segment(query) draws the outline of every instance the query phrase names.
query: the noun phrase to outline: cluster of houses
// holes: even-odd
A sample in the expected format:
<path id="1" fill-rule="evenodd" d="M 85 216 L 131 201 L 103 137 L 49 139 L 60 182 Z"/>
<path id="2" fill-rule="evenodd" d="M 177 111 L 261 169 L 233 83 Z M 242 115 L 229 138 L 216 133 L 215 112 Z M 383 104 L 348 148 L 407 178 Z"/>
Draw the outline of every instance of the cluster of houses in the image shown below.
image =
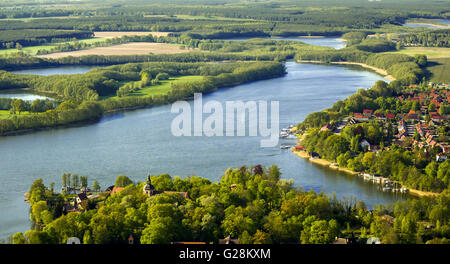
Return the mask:
<path id="1" fill-rule="evenodd" d="M 406 148 L 412 149 L 417 147 L 426 151 L 429 148 L 438 147 L 443 151 L 436 156 L 436 161 L 441 162 L 445 161 L 450 150 L 448 137 L 445 136 L 441 137 L 441 128 L 449 126 L 448 115 L 440 115 L 439 112 L 441 105 L 450 103 L 450 91 L 447 85 L 443 84 L 439 84 L 442 89 L 432 89 L 428 91 L 419 92 L 414 90 L 396 97 L 400 101 L 408 100 L 419 104 L 421 110 L 412 110 L 407 113 L 400 114 L 388 113 L 375 113 L 370 109 L 364 109 L 362 113 L 354 113 L 349 117 L 342 121 L 335 127 L 329 124 L 324 125 L 320 130 L 323 131 L 330 130 L 339 133 L 341 129 L 347 125 L 351 125 L 372 120 L 377 120 L 383 122 L 391 121 L 397 126 L 397 132 L 392 143 L 403 147 L 405 141 L 411 141 L 412 145 Z M 362 139 L 360 144 L 362 148 L 370 151 L 377 152 L 381 149 L 378 145 L 373 145 L 366 139 Z M 430 112 L 429 105 L 434 104 L 434 109 Z M 414 89 L 417 85 L 411 85 Z"/>
<path id="2" fill-rule="evenodd" d="M 441 105 L 450 103 L 450 90 L 446 89 L 431 89 L 431 91 L 420 92 L 414 91 L 400 95 L 397 99 L 400 100 L 408 100 L 412 102 L 417 102 L 420 106 L 420 110 L 415 111 L 411 110 L 398 121 L 398 133 L 396 136 L 396 142 L 392 142 L 400 145 L 404 141 L 409 139 L 412 140 L 412 146 L 417 147 L 426 151 L 430 148 L 438 147 L 443 151 L 436 155 L 436 162 L 442 162 L 446 160 L 449 150 L 450 151 L 448 137 L 440 137 L 441 129 L 443 127 L 449 127 L 448 115 L 440 115 L 439 112 Z M 432 103 L 434 106 L 434 110 L 430 111 L 429 107 Z M 410 85 L 411 88 L 415 88 L 417 85 Z M 414 138 L 417 132 L 418 136 Z M 430 118 L 425 118 L 427 116 Z"/>

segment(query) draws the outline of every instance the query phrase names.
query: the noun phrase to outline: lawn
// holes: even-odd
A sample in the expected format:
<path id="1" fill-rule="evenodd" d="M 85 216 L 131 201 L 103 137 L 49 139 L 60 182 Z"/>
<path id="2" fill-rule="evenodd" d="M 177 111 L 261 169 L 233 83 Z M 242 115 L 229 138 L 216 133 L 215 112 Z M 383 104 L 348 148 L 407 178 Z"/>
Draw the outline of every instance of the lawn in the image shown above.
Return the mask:
<path id="1" fill-rule="evenodd" d="M 193 76 L 188 76 L 172 77 L 167 80 L 161 81 L 161 84 L 156 85 L 152 86 L 148 86 L 141 89 L 128 95 L 129 96 L 149 96 L 166 94 L 170 91 L 171 87 L 172 82 L 173 83 L 182 82 L 180 83 L 189 82 L 195 82 L 203 80 L 203 76 L 191 75 Z M 116 96 L 106 96 L 101 98 L 102 99 L 113 98 L 119 98 Z"/>
<path id="2" fill-rule="evenodd" d="M 14 115 L 11 115 L 9 110 L 0 110 L 0 119 L 6 119 L 11 117 Z M 21 112 L 20 116 L 26 116 L 31 115 L 33 114 L 27 111 L 23 112 Z M 18 114 L 17 116 L 19 116 Z"/>

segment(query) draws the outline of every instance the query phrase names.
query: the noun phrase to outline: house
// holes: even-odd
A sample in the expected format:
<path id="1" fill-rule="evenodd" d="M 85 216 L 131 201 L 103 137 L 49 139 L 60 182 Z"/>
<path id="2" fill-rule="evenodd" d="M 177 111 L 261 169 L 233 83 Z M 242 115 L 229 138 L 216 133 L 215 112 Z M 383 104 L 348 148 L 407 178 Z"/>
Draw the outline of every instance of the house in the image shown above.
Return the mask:
<path id="1" fill-rule="evenodd" d="M 386 118 L 389 119 L 394 119 L 395 118 L 395 114 L 391 113 L 386 113 Z"/>
<path id="2" fill-rule="evenodd" d="M 149 176 L 148 175 L 146 183 L 143 189 L 144 194 L 145 194 L 150 197 L 156 195 L 164 193 L 167 194 L 178 194 L 182 196 L 182 197 L 186 199 L 190 199 L 190 198 L 187 192 L 166 191 L 156 191 L 154 187 L 151 183 L 151 177 Z"/>
<path id="3" fill-rule="evenodd" d="M 186 199 L 190 199 L 190 198 L 187 192 L 183 192 L 169 191 L 164 191 L 161 193 L 170 194 L 181 194 L 179 195 L 184 196 L 182 197 Z"/>
<path id="4" fill-rule="evenodd" d="M 369 117 L 371 117 L 372 113 L 373 115 L 373 110 L 369 109 L 364 109 L 363 111 L 363 115 Z"/>
<path id="5" fill-rule="evenodd" d="M 376 153 L 379 151 L 380 151 L 380 147 L 377 145 L 369 145 L 368 148 L 368 150 L 373 152 Z"/>
<path id="6" fill-rule="evenodd" d="M 322 127 L 321 127 L 320 131 L 326 131 L 334 129 L 333 128 L 328 122 L 327 124 Z"/>
<path id="7" fill-rule="evenodd" d="M 123 187 L 118 187 L 114 186 L 110 194 L 112 195 L 116 193 L 120 192 L 125 188 Z"/>
<path id="8" fill-rule="evenodd" d="M 414 119 L 414 120 L 418 119 L 418 114 L 413 111 L 410 111 L 407 116 L 406 118 L 409 119 Z"/>
<path id="9" fill-rule="evenodd" d="M 431 114 L 430 116 L 431 120 L 435 122 L 439 122 L 445 119 L 444 117 L 438 114 Z"/>
<path id="10" fill-rule="evenodd" d="M 335 240 L 330 244 L 347 244 L 347 239 L 343 238 L 335 238 Z"/>
<path id="11" fill-rule="evenodd" d="M 376 119 L 383 120 L 387 119 L 386 118 L 383 114 L 379 113 L 376 113 L 375 115 Z"/>
<path id="12" fill-rule="evenodd" d="M 88 198 L 86 194 L 87 193 L 81 193 L 77 195 L 75 199 L 76 203 L 79 208 L 83 208 L 82 202 L 83 204 L 83 202 L 88 200 Z"/>
<path id="13" fill-rule="evenodd" d="M 440 153 L 436 155 L 436 161 L 438 162 L 442 162 L 446 161 L 448 157 L 447 158 L 447 154 L 443 153 Z"/>
<path id="14" fill-rule="evenodd" d="M 388 223 L 393 224 L 394 224 L 395 218 L 389 215 L 386 214 L 380 217 L 388 222 Z"/>
<path id="15" fill-rule="evenodd" d="M 223 239 L 219 239 L 219 244 L 240 244 L 240 243 L 239 239 L 234 239 L 230 237 L 232 236 L 229 236 Z"/>
<path id="16" fill-rule="evenodd" d="M 440 145 L 442 150 L 443 150 L 443 153 L 448 153 L 450 150 L 450 146 L 448 145 L 441 145 L 443 144 Z"/>
<path id="17" fill-rule="evenodd" d="M 367 148 L 370 148 L 371 145 L 370 144 L 366 139 L 363 139 L 360 144 L 360 145 L 364 150 L 367 146 Z"/>
<path id="18" fill-rule="evenodd" d="M 364 114 L 358 113 L 354 113 L 353 118 L 358 121 L 368 121 L 369 119 L 368 117 L 363 115 Z"/>

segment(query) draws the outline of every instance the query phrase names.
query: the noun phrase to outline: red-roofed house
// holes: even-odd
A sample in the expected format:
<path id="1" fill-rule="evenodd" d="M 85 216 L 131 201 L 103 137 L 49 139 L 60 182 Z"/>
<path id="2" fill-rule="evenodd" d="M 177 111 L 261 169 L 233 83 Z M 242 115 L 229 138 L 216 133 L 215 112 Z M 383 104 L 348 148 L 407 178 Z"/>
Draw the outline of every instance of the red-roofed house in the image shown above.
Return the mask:
<path id="1" fill-rule="evenodd" d="M 355 120 L 362 121 L 368 121 L 368 117 L 363 115 L 364 114 L 358 113 L 354 113 L 353 117 L 354 117 Z"/>

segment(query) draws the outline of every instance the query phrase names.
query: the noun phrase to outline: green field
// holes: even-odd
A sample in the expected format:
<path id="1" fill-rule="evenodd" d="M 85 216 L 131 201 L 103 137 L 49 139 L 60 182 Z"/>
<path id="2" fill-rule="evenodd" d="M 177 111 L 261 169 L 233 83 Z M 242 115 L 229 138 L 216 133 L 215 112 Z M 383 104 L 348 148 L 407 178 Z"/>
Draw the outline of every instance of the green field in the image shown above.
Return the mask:
<path id="1" fill-rule="evenodd" d="M 431 72 L 432 76 L 431 75 L 430 81 L 438 83 L 450 83 L 450 58 L 437 58 L 439 59 L 435 59 L 429 60 L 429 64 L 432 65 L 426 68 Z"/>
<path id="2" fill-rule="evenodd" d="M 149 96 L 166 94 L 170 91 L 172 82 L 173 83 L 182 82 L 195 82 L 203 80 L 203 76 L 192 75 L 192 76 L 171 77 L 169 80 L 159 81 L 162 83 L 157 85 L 152 86 L 148 86 L 141 89 L 128 95 L 129 96 Z M 106 96 L 101 98 L 102 99 L 113 98 L 119 98 L 116 96 Z"/>
<path id="3" fill-rule="evenodd" d="M 450 48 L 438 47 L 406 47 L 398 51 L 390 52 L 388 53 L 399 53 L 408 55 L 413 56 L 418 54 L 422 54 L 427 56 L 429 59 L 434 58 L 450 58 Z"/>
<path id="4" fill-rule="evenodd" d="M 10 111 L 8 110 L 0 110 L 0 119 L 5 119 L 10 118 L 15 115 L 10 114 Z M 31 115 L 33 114 L 27 111 L 23 112 L 21 112 L 20 116 L 24 116 Z"/>

